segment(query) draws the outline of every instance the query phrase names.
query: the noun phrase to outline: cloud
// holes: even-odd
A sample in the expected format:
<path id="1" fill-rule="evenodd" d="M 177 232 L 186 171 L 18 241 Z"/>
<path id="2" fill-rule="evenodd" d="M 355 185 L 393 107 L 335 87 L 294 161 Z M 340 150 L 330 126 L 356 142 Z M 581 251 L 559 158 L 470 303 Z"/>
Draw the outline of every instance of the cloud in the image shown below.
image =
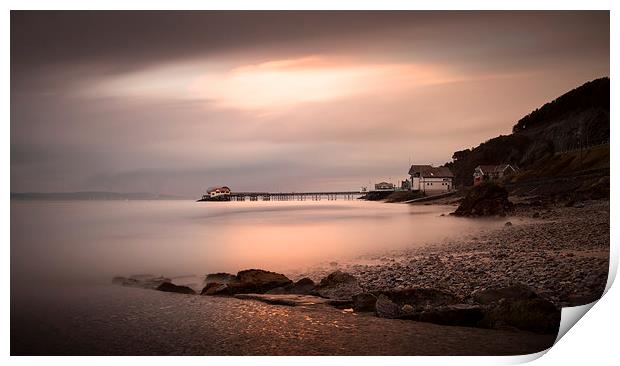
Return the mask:
<path id="1" fill-rule="evenodd" d="M 449 160 L 453 153 L 510 130 L 515 121 L 535 108 L 592 78 L 609 75 L 609 12 L 79 12 L 11 12 L 11 190 L 16 191 L 70 191 L 90 189 L 156 192 L 194 196 L 208 185 L 227 184 L 237 189 L 351 189 L 375 180 L 401 179 L 406 174 L 408 161 L 439 164 Z"/>
<path id="2" fill-rule="evenodd" d="M 472 76 L 459 75 L 441 65 L 384 62 L 371 62 L 367 60 L 334 58 L 324 56 L 311 55 L 293 59 L 277 59 L 254 64 L 228 65 L 209 64 L 208 60 L 166 64 L 98 80 L 82 95 L 94 97 L 139 98 L 194 100 L 212 101 L 222 108 L 253 110 L 265 113 L 285 110 L 301 104 L 332 101 L 362 95 L 383 95 L 423 86 L 462 81 Z"/>

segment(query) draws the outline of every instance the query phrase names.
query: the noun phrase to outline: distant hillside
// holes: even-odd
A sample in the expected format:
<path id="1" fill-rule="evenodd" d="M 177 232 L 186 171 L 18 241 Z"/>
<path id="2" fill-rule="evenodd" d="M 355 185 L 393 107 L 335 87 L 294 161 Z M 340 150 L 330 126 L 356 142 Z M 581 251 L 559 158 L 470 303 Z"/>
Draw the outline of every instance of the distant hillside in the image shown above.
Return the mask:
<path id="1" fill-rule="evenodd" d="M 11 200 L 46 200 L 50 201 L 69 200 L 174 200 L 187 199 L 179 196 L 147 193 L 126 193 L 110 192 L 90 191 L 88 192 L 51 193 L 38 193 L 34 192 L 22 193 L 11 193 Z"/>
<path id="2" fill-rule="evenodd" d="M 518 121 L 513 128 L 513 134 L 503 135 L 489 140 L 474 148 L 455 152 L 450 163 L 444 164 L 455 173 L 455 186 L 472 185 L 472 174 L 475 167 L 479 165 L 508 163 L 515 165 L 525 172 L 532 167 L 534 171 L 527 174 L 540 176 L 546 174 L 551 175 L 555 174 L 545 169 L 547 163 L 551 164 L 558 153 L 608 143 L 610 134 L 610 79 L 606 77 L 588 82 L 577 88 L 572 90 L 532 112 Z M 589 169 L 592 164 L 597 167 L 604 165 L 609 166 L 609 154 L 606 161 L 596 162 L 591 161 L 587 164 L 567 164 L 562 173 L 568 173 L 569 166 L 572 172 Z"/>

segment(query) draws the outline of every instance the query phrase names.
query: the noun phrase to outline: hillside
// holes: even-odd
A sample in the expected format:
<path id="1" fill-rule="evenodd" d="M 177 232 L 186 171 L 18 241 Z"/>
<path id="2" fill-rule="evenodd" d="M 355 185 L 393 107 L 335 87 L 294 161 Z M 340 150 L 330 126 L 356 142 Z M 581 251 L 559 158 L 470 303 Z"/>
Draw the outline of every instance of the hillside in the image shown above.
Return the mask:
<path id="1" fill-rule="evenodd" d="M 609 142 L 610 120 L 610 79 L 606 77 L 588 82 L 545 104 L 521 119 L 514 125 L 512 134 L 500 136 L 489 140 L 474 148 L 455 152 L 451 162 L 444 164 L 455 173 L 455 186 L 468 186 L 473 184 L 472 175 L 474 168 L 479 165 L 508 163 L 518 167 L 521 171 L 517 180 L 551 177 L 601 169 L 609 169 L 609 160 L 608 145 L 606 154 L 601 152 L 589 154 L 588 159 L 583 159 L 584 152 L 593 147 L 605 146 Z M 580 159 L 574 159 L 574 151 L 579 151 Z"/>

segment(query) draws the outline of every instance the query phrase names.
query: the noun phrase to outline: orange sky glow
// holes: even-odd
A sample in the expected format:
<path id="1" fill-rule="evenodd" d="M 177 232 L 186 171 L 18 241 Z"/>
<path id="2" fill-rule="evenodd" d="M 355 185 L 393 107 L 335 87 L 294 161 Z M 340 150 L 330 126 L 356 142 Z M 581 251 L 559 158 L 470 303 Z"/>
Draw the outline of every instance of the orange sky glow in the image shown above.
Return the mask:
<path id="1" fill-rule="evenodd" d="M 507 134 L 520 117 L 589 80 L 609 75 L 609 12 L 442 12 L 263 12 L 101 13 L 59 12 L 53 19 L 45 13 L 13 13 L 11 25 L 11 191 L 67 191 L 90 190 L 154 192 L 196 196 L 207 186 L 228 185 L 234 190 L 350 190 L 381 181 L 399 182 L 406 177 L 409 163 L 440 165 L 450 160 L 454 151 L 470 148 L 500 134 Z"/>

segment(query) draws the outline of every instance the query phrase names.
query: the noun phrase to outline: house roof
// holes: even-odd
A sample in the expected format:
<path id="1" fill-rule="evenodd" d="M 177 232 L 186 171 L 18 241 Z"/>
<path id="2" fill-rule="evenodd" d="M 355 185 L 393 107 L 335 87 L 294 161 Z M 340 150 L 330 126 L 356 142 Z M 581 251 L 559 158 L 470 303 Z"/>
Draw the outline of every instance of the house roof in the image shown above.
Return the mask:
<path id="1" fill-rule="evenodd" d="M 219 187 L 219 186 L 217 187 L 211 187 L 207 188 L 207 192 L 209 193 L 213 191 L 219 190 L 221 191 L 226 190 L 230 191 L 230 188 L 226 187 L 228 186 L 223 186 Z"/>
<path id="2" fill-rule="evenodd" d="M 480 170 L 483 174 L 496 173 L 502 172 L 509 167 L 514 170 L 517 170 L 509 164 L 500 164 L 498 165 L 480 165 L 474 169 L 476 170 Z"/>
<path id="3" fill-rule="evenodd" d="M 409 171 L 409 175 L 413 175 L 416 173 L 420 173 L 420 176 L 426 178 L 451 178 L 454 176 L 450 169 L 446 167 L 434 167 L 430 165 L 412 165 Z"/>

